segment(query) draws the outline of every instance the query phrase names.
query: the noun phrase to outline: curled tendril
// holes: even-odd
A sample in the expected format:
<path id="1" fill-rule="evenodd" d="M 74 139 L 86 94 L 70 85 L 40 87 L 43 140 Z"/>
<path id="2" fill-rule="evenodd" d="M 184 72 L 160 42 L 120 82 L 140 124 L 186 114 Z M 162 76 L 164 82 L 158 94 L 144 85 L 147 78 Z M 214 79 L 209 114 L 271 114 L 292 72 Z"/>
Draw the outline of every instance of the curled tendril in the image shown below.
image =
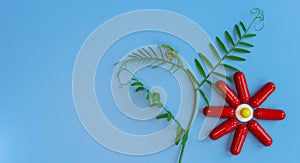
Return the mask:
<path id="1" fill-rule="evenodd" d="M 119 69 L 117 73 L 118 83 L 119 81 L 120 87 L 125 86 L 130 84 L 130 80 L 128 80 L 128 81 L 123 83 L 120 78 L 120 74 L 124 71 L 128 72 L 132 77 L 133 80 L 135 77 L 132 72 L 127 69 L 126 67 L 123 67 Z"/>
<path id="2" fill-rule="evenodd" d="M 263 29 L 264 27 L 264 14 L 263 10 L 262 10 L 258 8 L 255 8 L 251 9 L 250 13 L 252 14 L 256 14 L 256 16 L 253 22 L 254 24 L 255 20 L 259 20 L 260 24 L 260 25 L 258 28 L 256 24 L 254 27 L 254 29 L 257 31 L 259 31 Z"/>

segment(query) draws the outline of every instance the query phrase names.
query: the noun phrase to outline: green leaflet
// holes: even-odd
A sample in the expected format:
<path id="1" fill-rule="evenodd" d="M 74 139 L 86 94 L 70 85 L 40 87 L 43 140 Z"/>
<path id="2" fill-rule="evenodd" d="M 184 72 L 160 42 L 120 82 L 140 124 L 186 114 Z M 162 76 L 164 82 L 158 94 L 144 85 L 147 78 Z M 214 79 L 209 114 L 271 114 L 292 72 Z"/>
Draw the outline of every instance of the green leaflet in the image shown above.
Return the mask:
<path id="1" fill-rule="evenodd" d="M 255 46 L 251 44 L 246 42 L 239 42 L 239 44 L 247 47 L 253 47 Z"/>
<path id="2" fill-rule="evenodd" d="M 213 44 L 209 44 L 209 45 L 216 57 L 220 60 L 221 60 L 221 58 L 214 45 Z"/>
<path id="3" fill-rule="evenodd" d="M 250 51 L 245 49 L 239 48 L 233 48 L 233 51 L 241 53 L 250 53 Z"/>
<path id="4" fill-rule="evenodd" d="M 176 136 L 175 141 L 175 145 L 178 145 L 180 141 L 184 131 L 181 127 L 182 126 L 177 126 Z"/>
<path id="5" fill-rule="evenodd" d="M 199 92 L 202 97 L 204 100 L 206 104 L 206 105 L 210 106 L 210 104 L 204 92 L 200 89 L 199 88 Z"/>
<path id="6" fill-rule="evenodd" d="M 255 37 L 257 35 L 255 34 L 247 34 L 243 36 L 246 38 Z"/>
<path id="7" fill-rule="evenodd" d="M 203 68 L 197 59 L 193 60 L 195 61 L 195 64 L 197 68 L 201 75 L 205 78 L 206 76 L 206 74 Z"/>
<path id="8" fill-rule="evenodd" d="M 142 90 L 146 90 L 145 89 L 144 87 L 138 87 L 138 89 L 137 87 L 135 91 L 137 92 Z"/>
<path id="9" fill-rule="evenodd" d="M 218 89 L 216 85 L 209 80 L 206 80 L 206 81 L 214 90 L 220 94 L 222 94 L 222 92 Z"/>
<path id="10" fill-rule="evenodd" d="M 201 53 L 198 53 L 199 57 L 203 60 L 206 65 L 208 65 L 208 67 L 213 68 L 213 66 L 211 62 Z"/>
<path id="11" fill-rule="evenodd" d="M 143 84 L 141 82 L 137 81 L 133 83 L 132 82 L 131 86 L 143 86 Z"/>
<path id="12" fill-rule="evenodd" d="M 236 23 L 235 27 L 235 31 L 238 37 L 241 38 L 242 36 L 238 25 Z"/>
<path id="13" fill-rule="evenodd" d="M 227 58 L 231 60 L 238 61 L 246 61 L 246 59 L 244 58 L 232 55 L 228 55 Z"/>
<path id="14" fill-rule="evenodd" d="M 219 37 L 216 37 L 216 40 L 220 48 L 226 53 L 228 52 L 224 44 Z"/>
<path id="15" fill-rule="evenodd" d="M 160 119 L 167 118 L 167 115 L 169 114 L 165 113 L 163 114 L 159 114 L 161 115 L 156 116 L 156 119 Z"/>
<path id="16" fill-rule="evenodd" d="M 231 36 L 228 31 L 225 31 L 225 35 L 227 39 L 232 46 L 234 46 L 234 42 Z"/>
<path id="17" fill-rule="evenodd" d="M 240 70 L 235 67 L 224 63 L 225 64 L 222 64 L 225 68 L 235 71 L 239 72 Z"/>
<path id="18" fill-rule="evenodd" d="M 232 82 L 233 80 L 233 79 L 225 75 L 218 72 L 213 72 L 214 74 L 229 81 Z"/>
<path id="19" fill-rule="evenodd" d="M 246 28 L 243 22 L 241 21 L 240 20 L 240 25 L 242 28 L 245 33 L 247 29 Z"/>

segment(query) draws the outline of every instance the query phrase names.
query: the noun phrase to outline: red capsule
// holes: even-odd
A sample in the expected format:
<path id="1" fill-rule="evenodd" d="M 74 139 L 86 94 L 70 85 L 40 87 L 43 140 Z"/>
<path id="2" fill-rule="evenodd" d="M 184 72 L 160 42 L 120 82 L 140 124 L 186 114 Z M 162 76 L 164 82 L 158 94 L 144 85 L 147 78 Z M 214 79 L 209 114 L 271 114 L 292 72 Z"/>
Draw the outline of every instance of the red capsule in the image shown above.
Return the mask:
<path id="1" fill-rule="evenodd" d="M 272 139 L 268 134 L 261 126 L 258 122 L 254 120 L 250 120 L 248 123 L 248 129 L 253 133 L 255 137 L 261 141 L 261 143 L 265 145 L 266 146 L 270 146 L 272 143 Z"/>
<path id="2" fill-rule="evenodd" d="M 235 73 L 234 77 L 235 83 L 236 88 L 238 92 L 239 98 L 243 103 L 245 103 L 249 102 L 250 98 L 250 94 L 248 88 L 248 87 L 244 73 L 240 72 L 236 72 L 238 73 Z"/>
<path id="3" fill-rule="evenodd" d="M 238 120 L 234 118 L 232 118 L 227 120 L 221 124 L 210 133 L 210 135 L 211 139 L 215 140 L 220 138 L 233 130 L 238 126 Z"/>
<path id="4" fill-rule="evenodd" d="M 203 111 L 204 115 L 213 117 L 230 118 L 234 116 L 235 114 L 235 109 L 231 107 L 225 106 L 208 106 L 203 109 Z"/>
<path id="5" fill-rule="evenodd" d="M 230 148 L 232 154 L 237 155 L 241 152 L 242 148 L 246 138 L 248 131 L 248 129 L 246 125 L 242 124 L 240 124 L 237 128 L 235 133 L 233 141 L 231 146 L 231 150 Z"/>
<path id="6" fill-rule="evenodd" d="M 250 105 L 254 108 L 256 108 L 260 106 L 272 93 L 273 92 L 275 91 L 275 87 L 276 88 L 274 83 L 270 82 L 268 83 L 253 96 L 250 101 Z"/>
<path id="7" fill-rule="evenodd" d="M 232 106 L 233 107 L 237 107 L 240 103 L 240 101 L 238 97 L 230 88 L 224 81 L 221 80 L 217 82 L 216 85 L 222 93 L 226 100 L 228 104 Z"/>
<path id="8" fill-rule="evenodd" d="M 254 111 L 254 117 L 258 119 L 269 120 L 283 120 L 286 116 L 285 112 L 282 110 L 278 110 L 263 108 L 259 108 Z"/>

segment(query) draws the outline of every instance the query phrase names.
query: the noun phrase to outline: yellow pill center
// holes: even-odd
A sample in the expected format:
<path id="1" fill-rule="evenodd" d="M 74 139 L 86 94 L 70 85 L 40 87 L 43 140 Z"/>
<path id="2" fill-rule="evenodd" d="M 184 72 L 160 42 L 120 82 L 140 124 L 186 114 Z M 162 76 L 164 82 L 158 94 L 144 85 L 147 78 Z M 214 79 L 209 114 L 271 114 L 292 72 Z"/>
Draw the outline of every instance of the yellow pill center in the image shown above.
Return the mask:
<path id="1" fill-rule="evenodd" d="M 249 117 L 251 113 L 249 109 L 248 108 L 244 108 L 242 109 L 241 109 L 240 113 L 242 117 L 247 118 Z"/>

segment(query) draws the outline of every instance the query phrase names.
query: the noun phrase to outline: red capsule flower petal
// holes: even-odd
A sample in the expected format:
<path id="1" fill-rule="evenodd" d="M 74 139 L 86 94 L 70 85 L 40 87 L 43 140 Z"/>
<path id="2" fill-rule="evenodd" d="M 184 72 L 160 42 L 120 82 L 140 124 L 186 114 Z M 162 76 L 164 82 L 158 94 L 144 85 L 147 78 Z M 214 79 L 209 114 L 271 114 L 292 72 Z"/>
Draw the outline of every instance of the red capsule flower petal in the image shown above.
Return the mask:
<path id="1" fill-rule="evenodd" d="M 224 81 L 221 80 L 217 82 L 216 85 L 218 88 L 222 93 L 222 94 L 226 100 L 229 105 L 233 107 L 237 107 L 240 103 L 240 99 L 238 97 L 230 88 Z"/>
<path id="2" fill-rule="evenodd" d="M 250 120 L 248 123 L 248 128 L 260 142 L 266 146 L 270 146 L 272 143 L 272 139 L 268 134 L 257 121 L 254 120 Z"/>
<path id="3" fill-rule="evenodd" d="M 246 125 L 242 124 L 240 124 L 237 128 L 235 133 L 233 141 L 231 146 L 231 150 L 230 148 L 232 154 L 237 155 L 241 152 L 242 148 L 246 138 L 248 131 L 248 129 Z"/>
<path id="4" fill-rule="evenodd" d="M 260 106 L 275 90 L 275 88 L 276 88 L 274 83 L 270 82 L 268 83 L 253 96 L 250 101 L 250 105 L 254 108 L 256 108 Z"/>
<path id="5" fill-rule="evenodd" d="M 234 116 L 235 114 L 235 109 L 233 107 L 225 106 L 208 106 L 203 109 L 203 111 L 204 115 L 213 117 L 230 118 Z"/>
<path id="6" fill-rule="evenodd" d="M 240 72 L 236 72 L 238 73 L 235 73 L 234 77 L 236 89 L 237 89 L 240 100 L 244 103 L 245 103 L 249 102 L 250 98 L 250 94 L 248 88 L 248 87 L 244 73 Z"/>
<path id="7" fill-rule="evenodd" d="M 285 112 L 283 110 L 279 110 L 263 108 L 259 108 L 254 111 L 254 117 L 258 119 L 269 120 L 283 120 L 286 116 Z"/>
<path id="8" fill-rule="evenodd" d="M 211 139 L 215 140 L 220 138 L 228 133 L 232 131 L 236 128 L 237 128 L 238 124 L 238 120 L 234 118 L 231 118 L 221 124 L 210 133 L 210 135 Z"/>

